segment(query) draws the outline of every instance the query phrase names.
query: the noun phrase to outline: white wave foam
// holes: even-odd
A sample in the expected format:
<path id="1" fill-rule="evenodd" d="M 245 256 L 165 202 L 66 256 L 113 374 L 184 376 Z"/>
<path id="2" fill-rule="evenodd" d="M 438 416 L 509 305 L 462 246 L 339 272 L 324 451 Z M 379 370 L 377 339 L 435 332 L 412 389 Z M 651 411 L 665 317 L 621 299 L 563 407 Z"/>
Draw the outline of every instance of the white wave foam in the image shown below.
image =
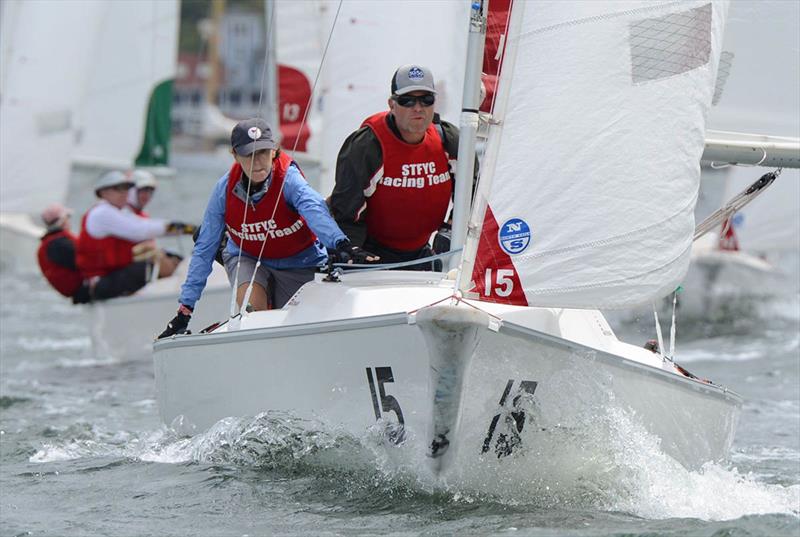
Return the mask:
<path id="1" fill-rule="evenodd" d="M 727 467 L 720 464 L 708 463 L 699 471 L 689 471 L 661 451 L 648 433 L 622 413 L 617 413 L 617 439 L 626 439 L 618 444 L 616 461 L 620 466 L 620 482 L 623 488 L 618 490 L 613 505 L 614 509 L 632 513 L 645 518 L 655 519 L 676 518 L 696 518 L 706 520 L 732 520 L 748 515 L 769 514 L 784 514 L 800 516 L 800 485 L 785 486 L 760 482 L 751 474 L 742 475 L 735 467 Z"/>
<path id="2" fill-rule="evenodd" d="M 387 441 L 380 422 L 356 439 L 324 424 L 269 412 L 250 419 L 223 419 L 206 432 L 185 438 L 166 428 L 139 435 L 121 432 L 101 434 L 94 430 L 63 445 L 46 444 L 31 457 L 29 462 L 40 463 L 104 456 L 119 457 L 169 464 L 192 462 L 298 470 L 304 468 L 316 474 L 320 468 L 348 474 L 348 486 L 360 486 L 392 494 L 399 488 L 420 494 L 446 493 L 456 502 L 476 502 L 485 498 L 509 505 L 600 509 L 628 513 L 648 519 L 693 518 L 708 520 L 730 520 L 749 515 L 777 513 L 800 516 L 800 484 L 784 485 L 765 483 L 752 473 L 742 474 L 734 467 L 709 463 L 698 471 L 689 471 L 660 450 L 659 441 L 623 411 L 613 409 L 602 419 L 590 418 L 597 426 L 579 430 L 553 430 L 548 443 L 521 449 L 513 454 L 530 464 L 506 464 L 491 453 L 477 463 L 472 455 L 467 456 L 471 464 L 456 464 L 443 481 L 436 478 L 429 469 L 422 438 L 409 431 L 404 445 L 396 446 Z M 536 429 L 531 434 L 544 434 Z"/>

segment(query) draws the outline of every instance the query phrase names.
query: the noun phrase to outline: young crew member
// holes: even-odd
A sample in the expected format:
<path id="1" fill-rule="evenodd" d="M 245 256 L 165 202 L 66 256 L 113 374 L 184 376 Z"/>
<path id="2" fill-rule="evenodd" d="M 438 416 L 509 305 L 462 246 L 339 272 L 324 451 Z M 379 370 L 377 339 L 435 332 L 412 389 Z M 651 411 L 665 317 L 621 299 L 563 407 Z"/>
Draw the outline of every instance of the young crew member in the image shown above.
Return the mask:
<path id="1" fill-rule="evenodd" d="M 326 247 L 334 251 L 340 261 L 362 263 L 378 261 L 378 257 L 352 244 L 332 218 L 322 197 L 309 186 L 296 162 L 286 153 L 279 150 L 269 125 L 263 119 L 254 118 L 237 123 L 231 134 L 231 152 L 234 162 L 230 170 L 219 179 L 211 194 L 194 248 L 186 281 L 182 287 L 178 312 L 158 338 L 186 332 L 191 315 L 204 288 L 223 235 L 227 231 L 229 239 L 221 256 L 231 283 L 237 282 L 237 301 L 241 305 L 254 271 L 255 279 L 249 302 L 254 310 L 281 308 L 304 283 L 312 280 L 317 269 L 328 262 Z"/>

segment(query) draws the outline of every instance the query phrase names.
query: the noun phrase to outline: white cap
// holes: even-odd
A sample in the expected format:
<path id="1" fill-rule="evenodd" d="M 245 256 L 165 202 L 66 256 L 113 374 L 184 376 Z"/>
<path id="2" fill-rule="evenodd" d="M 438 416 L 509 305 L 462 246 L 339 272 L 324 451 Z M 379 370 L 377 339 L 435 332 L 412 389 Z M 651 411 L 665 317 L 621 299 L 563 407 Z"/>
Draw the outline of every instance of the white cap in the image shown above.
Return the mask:
<path id="1" fill-rule="evenodd" d="M 103 189 L 123 184 L 129 184 L 131 187 L 134 186 L 134 181 L 131 179 L 130 174 L 117 170 L 112 170 L 102 175 L 97 181 L 94 186 L 94 190 L 96 195 Z"/>
<path id="2" fill-rule="evenodd" d="M 155 176 L 151 172 L 144 170 L 135 170 L 130 174 L 130 179 L 134 182 L 136 189 L 148 188 L 157 188 L 157 182 Z"/>

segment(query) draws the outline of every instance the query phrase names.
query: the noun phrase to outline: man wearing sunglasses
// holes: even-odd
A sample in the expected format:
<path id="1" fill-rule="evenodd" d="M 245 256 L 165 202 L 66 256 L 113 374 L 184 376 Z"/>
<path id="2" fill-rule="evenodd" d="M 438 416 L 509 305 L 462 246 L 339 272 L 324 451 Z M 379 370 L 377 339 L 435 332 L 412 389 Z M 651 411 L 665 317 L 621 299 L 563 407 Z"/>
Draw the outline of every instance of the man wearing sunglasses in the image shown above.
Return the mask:
<path id="1" fill-rule="evenodd" d="M 428 68 L 412 64 L 399 67 L 392 77 L 388 110 L 368 117 L 359 129 L 346 139 L 338 155 L 334 190 L 329 199 L 332 215 L 352 242 L 379 256 L 382 263 L 404 262 L 427 257 L 434 254 L 428 242 L 434 232 L 448 227 L 445 221 L 453 190 L 453 175 L 458 149 L 458 129 L 454 125 L 440 120 L 434 109 L 437 94 L 432 73 Z M 437 270 L 442 264 L 423 263 L 408 268 L 416 270 Z"/>
<path id="2" fill-rule="evenodd" d="M 81 229 L 76 248 L 76 266 L 89 287 L 89 300 L 99 300 L 132 294 L 146 285 L 157 259 L 159 269 L 158 278 L 172 275 L 180 259 L 168 255 L 162 250 L 155 248 L 154 238 L 167 234 L 192 233 L 194 228 L 179 222 L 170 222 L 160 219 L 139 217 L 127 208 L 128 193 L 135 185 L 133 174 L 115 170 L 102 175 L 95 184 L 95 192 L 98 202 L 86 212 L 81 221 Z"/>

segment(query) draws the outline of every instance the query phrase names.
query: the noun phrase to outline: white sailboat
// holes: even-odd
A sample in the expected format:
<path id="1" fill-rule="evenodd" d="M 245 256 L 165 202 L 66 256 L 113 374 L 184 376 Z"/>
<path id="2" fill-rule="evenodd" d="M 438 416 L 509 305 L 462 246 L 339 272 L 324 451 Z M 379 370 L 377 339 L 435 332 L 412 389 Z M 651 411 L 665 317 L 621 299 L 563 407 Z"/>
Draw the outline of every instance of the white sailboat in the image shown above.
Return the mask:
<path id="1" fill-rule="evenodd" d="M 722 39 L 726 2 L 634 2 L 514 2 L 479 190 L 468 222 L 458 200 L 470 200 L 467 181 L 456 195 L 454 244 L 467 235 L 463 256 L 449 275 L 397 271 L 346 273 L 336 282 L 319 277 L 306 285 L 280 310 L 248 313 L 206 334 L 179 336 L 154 343 L 154 359 L 157 396 L 163 422 L 187 432 L 203 431 L 222 418 L 276 411 L 315 423 L 321 421 L 357 437 L 378 427 L 388 444 L 402 444 L 415 472 L 454 476 L 468 472 L 487 476 L 499 471 L 510 481 L 535 478 L 545 487 L 554 476 L 552 455 L 591 458 L 614 443 L 592 442 L 595 433 L 611 437 L 622 419 L 651 435 L 662 451 L 690 469 L 726 457 L 732 442 L 742 399 L 734 392 L 686 374 L 663 355 L 619 341 L 597 308 L 624 306 L 664 296 L 677 286 L 688 264 L 704 131 Z M 458 175 L 468 177 L 477 126 L 484 5 L 474 1 L 467 24 L 470 30 Z M 427 35 L 413 41 L 428 51 Z"/>
<path id="2" fill-rule="evenodd" d="M 733 236 L 720 242 L 721 228 L 696 242 L 692 251 L 692 262 L 678 297 L 682 319 L 730 318 L 760 312 L 758 307 L 800 292 L 796 276 L 800 261 L 800 152 L 800 70 L 786 67 L 800 65 L 800 35 L 796 26 L 800 17 L 800 3 L 778 1 L 756 2 L 733 0 L 724 41 L 724 83 L 719 85 L 709 117 L 707 138 L 701 195 L 708 198 L 707 210 L 712 210 L 748 186 L 770 169 L 783 168 L 779 177 L 764 193 L 737 213 L 730 221 Z M 725 166 L 730 161 L 747 163 L 743 166 Z M 732 153 L 726 157 L 720 154 L 723 148 Z M 744 135 L 730 131 L 743 131 L 754 134 Z M 751 167 L 760 161 L 761 167 Z M 742 149 L 733 155 L 737 146 Z"/>

